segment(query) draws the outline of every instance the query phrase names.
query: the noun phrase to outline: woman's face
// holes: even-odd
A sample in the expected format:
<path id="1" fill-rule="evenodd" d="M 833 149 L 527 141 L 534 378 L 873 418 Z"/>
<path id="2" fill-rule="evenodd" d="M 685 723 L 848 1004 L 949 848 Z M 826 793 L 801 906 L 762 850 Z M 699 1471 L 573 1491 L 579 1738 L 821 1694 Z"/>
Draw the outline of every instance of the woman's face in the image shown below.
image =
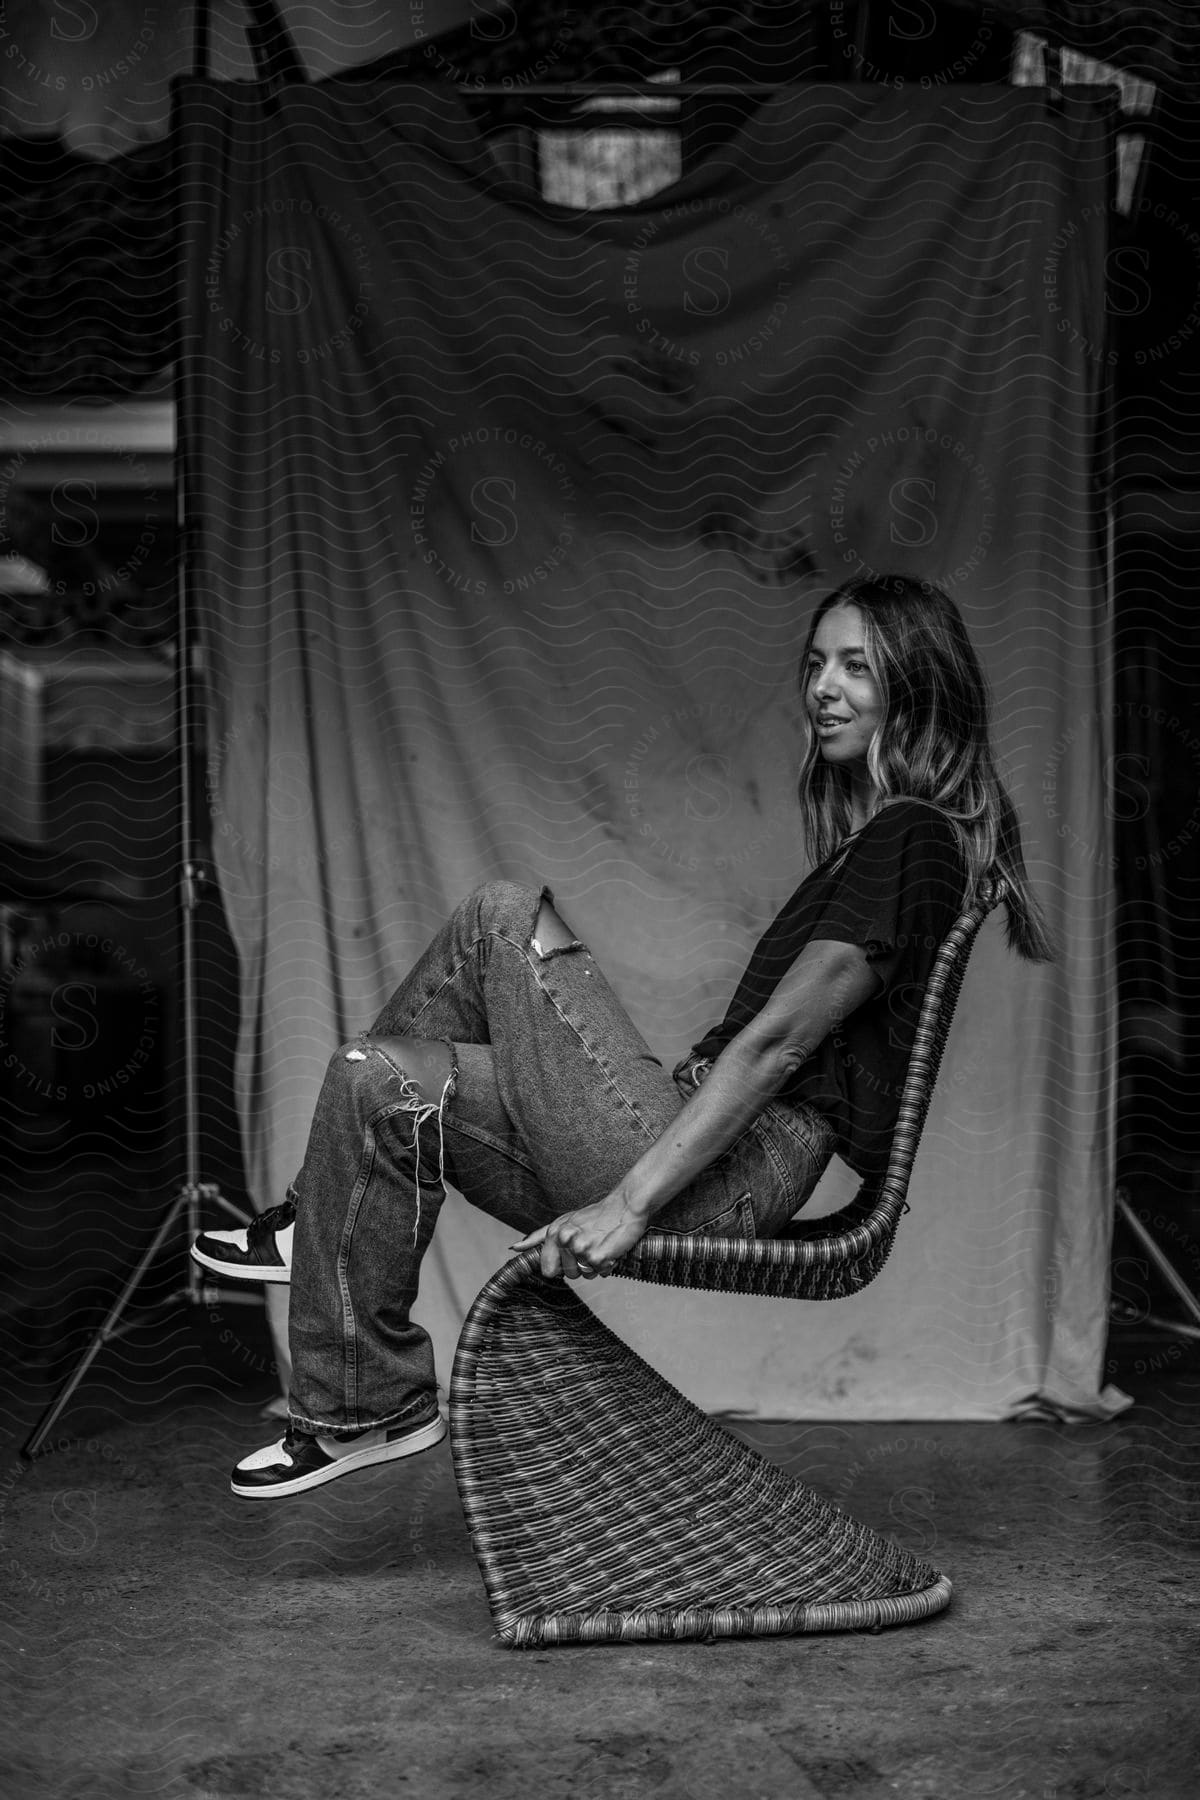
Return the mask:
<path id="1" fill-rule="evenodd" d="M 881 696 L 867 659 L 862 612 L 857 606 L 847 603 L 833 606 L 820 621 L 811 646 L 805 682 L 805 703 L 809 719 L 825 761 L 833 763 L 864 763 L 869 745 L 884 712 Z"/>

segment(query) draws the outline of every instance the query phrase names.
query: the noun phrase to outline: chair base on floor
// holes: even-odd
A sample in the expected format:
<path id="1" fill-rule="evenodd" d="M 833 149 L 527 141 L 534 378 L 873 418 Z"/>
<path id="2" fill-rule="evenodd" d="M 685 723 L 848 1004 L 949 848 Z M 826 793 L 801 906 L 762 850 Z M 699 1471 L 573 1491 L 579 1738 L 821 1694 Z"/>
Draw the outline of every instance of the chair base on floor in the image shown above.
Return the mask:
<path id="1" fill-rule="evenodd" d="M 451 1439 L 458 1485 L 499 1638 L 514 1649 L 573 1643 L 705 1640 L 840 1630 L 875 1630 L 932 1616 L 950 1603 L 951 1583 L 931 1567 L 860 1523 L 724 1431 L 630 1350 L 562 1282 L 542 1280 L 535 1250 L 507 1263 L 477 1297 L 460 1339 L 451 1386 Z"/>

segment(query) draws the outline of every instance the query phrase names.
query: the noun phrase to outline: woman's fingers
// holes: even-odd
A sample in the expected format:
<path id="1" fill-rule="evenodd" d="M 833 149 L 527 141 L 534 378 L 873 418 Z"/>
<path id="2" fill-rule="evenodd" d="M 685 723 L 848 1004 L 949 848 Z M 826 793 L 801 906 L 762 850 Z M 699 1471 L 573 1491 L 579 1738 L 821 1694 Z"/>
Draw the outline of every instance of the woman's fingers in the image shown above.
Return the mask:
<path id="1" fill-rule="evenodd" d="M 544 1277 L 553 1278 L 562 1275 L 570 1279 L 578 1277 L 578 1268 L 568 1242 L 563 1239 L 569 1236 L 569 1219 L 563 1218 L 552 1222 L 541 1232 L 541 1271 Z"/>
<path id="2" fill-rule="evenodd" d="M 509 1247 L 514 1252 L 536 1247 L 545 1240 L 549 1227 L 543 1226 L 529 1233 L 519 1242 Z"/>
<path id="3" fill-rule="evenodd" d="M 570 1281 L 589 1274 L 587 1251 L 582 1242 L 583 1230 L 569 1215 L 551 1223 L 541 1234 L 541 1272 L 547 1279 L 561 1275 Z"/>
<path id="4" fill-rule="evenodd" d="M 529 1233 L 520 1241 L 509 1248 L 514 1252 L 541 1247 L 541 1272 L 547 1279 L 561 1275 L 567 1279 L 593 1279 L 611 1274 L 615 1257 L 607 1255 L 601 1244 L 611 1234 L 597 1232 L 593 1243 L 587 1226 L 568 1215 Z"/>
<path id="5" fill-rule="evenodd" d="M 581 1278 L 589 1280 L 608 1276 L 612 1271 L 613 1259 L 605 1254 L 598 1246 L 590 1248 L 584 1241 L 578 1241 L 571 1257 L 575 1270 Z M 567 1268 L 564 1255 L 564 1272 L 570 1278 L 575 1278 L 571 1270 Z"/>

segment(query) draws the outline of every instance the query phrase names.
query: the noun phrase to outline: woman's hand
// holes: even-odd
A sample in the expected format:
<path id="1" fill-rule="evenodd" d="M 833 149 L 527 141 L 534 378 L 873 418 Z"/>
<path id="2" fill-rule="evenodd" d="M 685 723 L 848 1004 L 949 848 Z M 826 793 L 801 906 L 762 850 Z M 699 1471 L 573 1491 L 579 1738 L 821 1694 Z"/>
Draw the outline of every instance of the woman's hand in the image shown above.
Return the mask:
<path id="1" fill-rule="evenodd" d="M 600 1201 L 564 1215 L 531 1234 L 512 1248 L 521 1250 L 541 1245 L 541 1271 L 544 1277 L 591 1278 L 610 1275 L 614 1264 L 638 1243 L 650 1224 L 649 1217 L 636 1211 L 617 1189 Z"/>

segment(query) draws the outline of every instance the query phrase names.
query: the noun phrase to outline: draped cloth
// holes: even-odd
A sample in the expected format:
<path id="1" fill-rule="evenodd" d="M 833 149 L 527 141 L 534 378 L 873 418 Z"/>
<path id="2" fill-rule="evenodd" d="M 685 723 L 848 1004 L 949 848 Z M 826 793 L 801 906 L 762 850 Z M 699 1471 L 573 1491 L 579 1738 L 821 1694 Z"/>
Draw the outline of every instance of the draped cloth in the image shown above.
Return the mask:
<path id="1" fill-rule="evenodd" d="M 1108 142 L 1100 106 L 1023 90 L 806 87 L 782 92 L 682 182 L 635 209 L 584 214 L 548 205 L 499 168 L 467 103 L 450 89 L 331 82 L 316 90 L 184 82 L 176 88 L 185 248 L 182 305 L 190 397 L 183 427 L 197 614 L 210 686 L 209 794 L 217 868 L 242 970 L 238 1092 L 252 1192 L 260 1207 L 278 1200 L 298 1167 L 327 1058 L 369 1021 L 453 902 L 486 878 L 548 883 L 658 1055 L 674 1061 L 722 1013 L 751 946 L 806 870 L 793 789 L 803 732 L 795 665 L 814 603 L 847 575 L 877 567 L 936 577 L 958 598 L 994 689 L 998 745 L 1024 822 L 1031 872 L 1063 947 L 1052 968 L 1016 962 L 994 917 L 978 944 L 914 1175 L 911 1213 L 884 1276 L 853 1302 L 801 1307 L 591 1283 L 586 1296 L 651 1361 L 709 1409 L 758 1417 L 1002 1417 L 1031 1395 L 1066 1413 L 1104 1413 L 1124 1397 L 1100 1392 L 1112 1186 L 1112 885 L 1103 792 L 1108 627 L 1093 449 L 1106 372 L 1101 302 Z M 453 1195 L 424 1268 L 418 1314 L 434 1334 L 444 1381 L 460 1317 L 512 1235 Z M 814 1205 L 838 1205 L 855 1181 L 835 1164 Z"/>

